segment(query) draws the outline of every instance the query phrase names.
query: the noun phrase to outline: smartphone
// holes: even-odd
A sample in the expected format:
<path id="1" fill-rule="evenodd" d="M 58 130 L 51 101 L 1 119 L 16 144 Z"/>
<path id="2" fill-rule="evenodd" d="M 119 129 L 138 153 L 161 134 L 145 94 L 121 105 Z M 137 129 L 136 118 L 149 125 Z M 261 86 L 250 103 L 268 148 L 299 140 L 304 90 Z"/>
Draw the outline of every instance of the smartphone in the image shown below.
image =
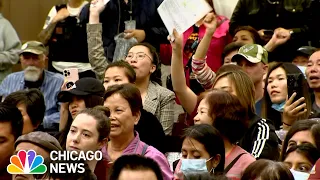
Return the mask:
<path id="1" fill-rule="evenodd" d="M 63 70 L 64 81 L 67 82 L 66 85 L 67 89 L 71 88 L 79 78 L 78 69 L 76 68 L 68 68 Z"/>
<path id="2" fill-rule="evenodd" d="M 274 33 L 274 31 L 272 30 L 265 30 L 263 31 L 265 36 L 272 36 Z"/>
<path id="3" fill-rule="evenodd" d="M 293 101 L 294 102 L 301 98 L 301 97 L 305 97 L 303 95 L 303 87 L 302 87 L 304 76 L 302 73 L 297 73 L 295 74 L 287 74 L 287 82 L 288 94 L 288 98 L 290 98 L 295 91 L 296 95 L 296 96 Z"/>

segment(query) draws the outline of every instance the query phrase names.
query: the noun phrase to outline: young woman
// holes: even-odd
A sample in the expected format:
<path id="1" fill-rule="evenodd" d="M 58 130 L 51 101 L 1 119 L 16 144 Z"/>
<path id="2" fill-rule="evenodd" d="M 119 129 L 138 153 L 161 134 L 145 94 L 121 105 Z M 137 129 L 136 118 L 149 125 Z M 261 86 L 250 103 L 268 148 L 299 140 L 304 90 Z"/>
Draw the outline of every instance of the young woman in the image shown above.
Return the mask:
<path id="1" fill-rule="evenodd" d="M 277 162 L 269 160 L 262 159 L 256 161 L 247 167 L 241 179 L 242 180 L 257 180 L 255 179 L 264 180 L 295 180 L 292 174 L 285 164 L 281 162 Z"/>
<path id="2" fill-rule="evenodd" d="M 183 138 L 183 142 L 181 151 L 182 153 L 182 157 L 177 166 L 175 172 L 175 179 L 181 179 L 185 175 L 195 173 L 201 173 L 208 172 L 212 175 L 218 175 L 223 174 L 225 161 L 225 150 L 224 146 L 223 139 L 218 130 L 211 125 L 205 124 L 200 124 L 187 128 L 184 134 Z M 195 169 L 191 167 L 192 163 L 200 162 L 200 160 L 204 162 L 201 163 L 202 166 Z"/>
<path id="3" fill-rule="evenodd" d="M 286 152 L 286 153 L 283 158 L 285 159 L 283 161 L 290 169 L 295 179 L 303 180 L 307 180 L 312 169 L 317 160 L 320 158 L 320 153 L 318 149 L 313 145 L 309 143 L 302 143 L 304 144 L 291 146 Z"/>
<path id="4" fill-rule="evenodd" d="M 23 90 L 15 92 L 7 96 L 3 102 L 3 103 L 17 107 L 20 111 L 22 115 L 23 119 L 23 130 L 22 134 L 26 134 L 32 132 L 32 131 L 41 130 L 40 125 L 42 124 L 45 113 L 45 109 L 46 109 L 43 95 L 39 89 L 25 89 L 27 90 Z"/>
<path id="5" fill-rule="evenodd" d="M 86 153 L 90 151 L 94 152 L 99 151 L 105 146 L 108 141 L 108 137 L 110 133 L 110 119 L 108 118 L 109 114 L 109 110 L 101 105 L 91 109 L 85 109 L 79 112 L 72 123 L 69 131 L 67 136 L 66 145 L 66 151 L 77 151 L 78 153 L 82 152 Z M 86 161 L 91 171 L 94 172 L 98 179 L 108 179 L 108 174 L 107 176 L 109 166 L 107 160 L 102 158 L 101 160 L 94 160 Z"/>
<path id="6" fill-rule="evenodd" d="M 294 65 L 290 63 L 278 63 L 270 68 L 266 76 L 266 80 L 264 96 L 262 112 L 262 116 L 273 121 L 275 125 L 276 129 L 280 129 L 280 126 L 283 125 L 283 128 L 288 129 L 296 120 L 303 119 L 307 119 L 310 115 L 312 103 L 309 95 L 309 91 L 308 84 L 304 77 L 303 73 Z M 297 94 L 289 95 L 288 93 L 289 89 L 295 87 L 289 87 L 289 83 L 292 81 L 298 83 L 296 86 L 302 89 L 303 97 L 299 97 L 298 101 L 293 101 L 293 100 Z M 300 76 L 300 80 L 297 80 L 298 76 Z M 293 80 L 292 77 L 297 78 Z"/>
<path id="7" fill-rule="evenodd" d="M 105 89 L 99 80 L 92 78 L 82 78 L 75 82 L 75 88 L 67 90 L 62 90 L 58 95 L 58 101 L 63 102 L 61 106 L 60 115 L 61 119 L 60 120 L 60 132 L 58 135 L 59 142 L 65 150 L 65 142 L 71 125 L 74 119 L 78 113 L 86 108 L 92 108 L 99 105 L 103 105 L 103 98 Z"/>
<path id="8" fill-rule="evenodd" d="M 259 34 L 257 30 L 250 26 L 240 26 L 235 30 L 234 34 L 235 34 L 232 41 L 234 42 L 246 44 L 258 44 L 262 45 L 262 41 Z"/>
<path id="9" fill-rule="evenodd" d="M 248 75 L 241 71 L 231 71 L 220 74 L 215 80 L 213 85 L 213 89 L 219 89 L 227 91 L 232 94 L 237 96 L 242 105 L 248 110 L 249 129 L 248 129 L 240 143 L 240 146 L 252 154 L 256 158 L 278 159 L 278 144 L 276 135 L 272 123 L 267 120 L 262 119 L 255 114 L 255 89 L 253 83 Z M 193 115 L 198 105 L 199 100 L 197 95 L 191 91 L 189 87 L 186 85 L 185 80 L 182 61 L 182 52 L 181 45 L 182 40 L 175 30 L 174 33 L 175 41 L 171 43 L 173 48 L 172 61 L 172 66 L 171 70 L 173 87 L 177 96 L 180 100 L 181 104 L 188 114 Z M 206 46 L 207 41 L 202 40 L 195 54 L 194 58 L 197 59 L 205 57 L 207 45 Z M 205 21 L 210 21 L 210 19 L 205 19 Z"/>
<path id="10" fill-rule="evenodd" d="M 139 154 L 150 158 L 156 161 L 162 170 L 162 174 L 165 180 L 171 180 L 173 176 L 166 158 L 163 154 L 153 147 L 148 145 L 140 140 L 139 133 L 134 130 L 134 126 L 138 124 L 141 114 L 140 110 L 142 107 L 142 101 L 140 93 L 138 88 L 131 84 L 123 84 L 121 85 L 114 85 L 108 88 L 106 92 L 105 97 L 104 106 L 110 109 L 111 131 L 110 136 L 110 140 L 107 145 L 102 150 L 105 156 L 111 162 L 113 162 L 123 155 L 132 154 Z"/>
<path id="11" fill-rule="evenodd" d="M 234 95 L 232 95 L 227 92 L 214 90 L 206 95 L 200 103 L 198 107 L 197 114 L 194 119 L 195 124 L 206 124 L 213 125 L 220 132 L 222 136 L 224 141 L 225 151 L 225 172 L 227 177 L 233 180 L 240 180 L 240 179 L 245 168 L 255 161 L 255 158 L 246 151 L 236 144 L 241 138 L 245 133 L 247 129 L 247 123 L 248 119 L 247 114 L 247 110 Z"/>
<path id="12" fill-rule="evenodd" d="M 319 150 L 320 148 L 320 125 L 317 121 L 311 120 L 300 120 L 295 122 L 288 132 L 283 142 L 282 150 L 280 159 L 284 161 L 284 156 L 286 152 L 291 146 L 295 146 L 300 145 L 304 143 L 309 143 L 313 145 Z"/>
<path id="13" fill-rule="evenodd" d="M 136 74 L 136 78 L 135 85 L 140 89 L 144 109 L 157 117 L 161 124 L 166 135 L 170 135 L 172 132 L 174 120 L 174 110 L 175 96 L 173 92 L 161 86 L 161 77 L 160 60 L 154 47 L 147 43 L 139 43 L 130 48 L 125 59 L 133 68 Z M 94 5 L 90 6 L 90 19 L 87 28 L 89 56 L 89 60 L 94 71 L 100 79 L 104 79 L 105 75 L 105 70 L 108 65 L 108 62 L 104 52 L 101 32 L 102 26 L 99 22 L 99 15 L 97 16 L 104 8 L 104 4 L 99 1 L 93 1 Z"/>

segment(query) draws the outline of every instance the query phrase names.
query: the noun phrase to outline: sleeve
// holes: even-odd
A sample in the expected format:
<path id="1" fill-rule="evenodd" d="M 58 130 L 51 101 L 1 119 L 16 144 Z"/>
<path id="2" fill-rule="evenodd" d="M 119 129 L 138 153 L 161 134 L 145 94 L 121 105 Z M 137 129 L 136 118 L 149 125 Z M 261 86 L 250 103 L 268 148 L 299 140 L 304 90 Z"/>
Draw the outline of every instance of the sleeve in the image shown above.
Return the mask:
<path id="1" fill-rule="evenodd" d="M 8 89 L 9 89 L 10 79 L 9 80 L 8 75 L 2 82 L 0 86 L 0 94 L 1 98 L 0 101 L 1 103 L 3 99 L 4 101 L 4 99 L 7 94 L 5 90 Z"/>
<path id="2" fill-rule="evenodd" d="M 229 30 L 230 34 L 233 34 L 234 31 L 238 26 L 245 25 L 246 18 L 246 12 L 243 10 L 247 8 L 246 6 L 245 8 L 245 2 L 243 2 L 247 0 L 239 0 L 234 10 L 230 21 L 230 25 Z"/>
<path id="3" fill-rule="evenodd" d="M 174 93 L 170 91 L 170 93 L 168 93 L 160 103 L 160 116 L 159 120 L 161 124 L 166 135 L 171 135 L 172 133 L 174 121 L 174 109 L 175 97 Z"/>
<path id="4" fill-rule="evenodd" d="M 102 38 L 102 25 L 101 23 L 99 24 L 87 24 L 87 33 L 88 51 L 89 61 L 91 65 L 93 70 L 98 78 L 98 79 L 103 80 L 104 78 L 104 72 L 109 63 L 105 55 Z"/>
<path id="5" fill-rule="evenodd" d="M 257 159 L 261 159 L 278 160 L 279 158 L 278 138 L 275 132 L 275 127 L 274 129 L 273 125 L 267 123 L 265 119 L 263 119 L 257 123 L 258 125 L 255 132 L 254 132 L 252 141 L 252 143 L 253 141 L 251 154 Z"/>
<path id="6" fill-rule="evenodd" d="M 50 11 L 45 21 L 45 23 L 43 27 L 43 29 L 46 29 L 50 23 L 51 23 L 53 19 L 57 14 L 56 8 L 57 7 L 53 6 Z"/>
<path id="7" fill-rule="evenodd" d="M 159 166 L 162 172 L 163 178 L 165 180 L 172 180 L 173 178 L 173 173 L 170 168 L 169 164 L 165 156 L 164 155 L 154 148 L 149 146 L 147 152 L 145 156 L 154 160 Z"/>
<path id="8" fill-rule="evenodd" d="M 216 76 L 215 72 L 207 65 L 206 60 L 207 59 L 201 60 L 197 60 L 193 58 L 192 59 L 192 70 L 196 77 L 196 78 L 200 84 L 204 87 L 205 90 L 208 90 L 212 88 L 215 76 Z"/>
<path id="9" fill-rule="evenodd" d="M 12 65 L 17 63 L 19 60 L 19 53 L 21 44 L 18 36 L 16 32 L 12 26 L 9 21 L 6 20 L 4 24 L 2 24 L 3 28 L 3 34 L 0 35 L 3 37 L 4 49 L 4 51 L 1 51 L 0 54 L 0 70 L 2 70 L 6 69 Z"/>

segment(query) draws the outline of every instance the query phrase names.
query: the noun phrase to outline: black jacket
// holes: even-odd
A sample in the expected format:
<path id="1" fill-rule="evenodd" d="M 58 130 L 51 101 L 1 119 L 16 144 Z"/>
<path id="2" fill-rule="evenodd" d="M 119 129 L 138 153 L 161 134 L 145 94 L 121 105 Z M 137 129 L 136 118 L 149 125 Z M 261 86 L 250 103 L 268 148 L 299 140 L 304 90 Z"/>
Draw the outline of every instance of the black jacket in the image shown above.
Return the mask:
<path id="1" fill-rule="evenodd" d="M 230 31 L 232 34 L 238 26 L 242 26 L 249 25 L 253 27 L 257 30 L 265 29 L 268 30 L 273 30 L 280 27 L 287 29 L 292 29 L 294 33 L 292 35 L 290 40 L 284 45 L 276 50 L 277 51 L 272 54 L 276 54 L 272 60 L 283 61 L 291 61 L 293 57 L 288 57 L 295 52 L 300 46 L 308 45 L 308 41 L 311 38 L 310 33 L 311 32 L 310 28 L 312 21 L 311 0 L 244 0 L 239 0 L 237 5 L 233 13 L 232 17 L 230 21 Z M 270 4 L 270 2 L 279 2 L 279 4 Z M 282 53 L 285 56 L 281 56 Z"/>
<path id="2" fill-rule="evenodd" d="M 263 159 L 278 160 L 279 158 L 279 150 L 278 145 L 279 143 L 278 138 L 275 132 L 275 129 L 271 121 L 263 119 L 260 117 L 256 115 L 255 115 L 251 118 L 249 127 L 243 138 L 240 140 L 239 145 L 240 146 L 248 152 L 252 154 L 256 159 Z"/>
<path id="3" fill-rule="evenodd" d="M 167 39 L 168 33 L 157 11 L 157 9 L 162 2 L 162 0 L 133 0 L 132 9 L 132 16 L 133 20 L 136 20 L 136 29 L 143 29 L 146 34 L 146 39 L 143 41 L 149 43 L 159 49 L 160 44 L 164 43 L 168 43 Z M 124 31 L 125 26 L 123 21 L 129 20 L 127 15 L 124 11 L 121 4 L 125 0 L 110 0 L 103 12 L 100 15 L 100 21 L 103 26 L 103 44 L 107 58 L 112 61 L 113 56 L 115 48 L 115 44 L 114 37 L 118 34 Z M 89 18 L 89 8 L 90 4 L 87 4 L 82 10 L 80 14 L 80 21 L 84 24 L 88 22 Z M 130 4 L 131 0 L 129 0 Z"/>
<path id="4" fill-rule="evenodd" d="M 141 110 L 141 115 L 140 119 L 138 123 L 135 127 L 135 129 L 139 134 L 140 140 L 146 143 L 147 144 L 152 146 L 159 150 L 160 152 L 165 153 L 165 144 L 164 146 L 165 138 L 165 134 L 163 130 L 162 126 L 158 119 L 151 113 L 146 111 L 147 110 Z"/>

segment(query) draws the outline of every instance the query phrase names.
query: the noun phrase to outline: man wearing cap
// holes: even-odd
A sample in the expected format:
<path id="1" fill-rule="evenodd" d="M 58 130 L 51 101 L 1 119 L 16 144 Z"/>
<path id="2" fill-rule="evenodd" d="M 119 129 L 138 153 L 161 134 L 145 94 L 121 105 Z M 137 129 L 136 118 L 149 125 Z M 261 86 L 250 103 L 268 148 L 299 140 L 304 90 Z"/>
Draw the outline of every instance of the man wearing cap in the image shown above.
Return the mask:
<path id="1" fill-rule="evenodd" d="M 24 151 L 33 150 L 36 152 L 36 155 L 41 155 L 44 159 L 50 157 L 50 152 L 53 151 L 63 151 L 63 150 L 59 143 L 57 139 L 47 133 L 38 131 L 36 131 L 21 136 L 17 139 L 14 145 L 15 147 L 15 152 L 17 153 L 21 150 L 26 150 Z M 21 175 L 22 174 L 15 174 L 14 176 L 13 174 L 13 179 L 32 179 L 33 175 L 29 175 L 25 174 Z"/>
<path id="2" fill-rule="evenodd" d="M 255 88 L 255 92 L 256 108 L 257 114 L 260 114 L 261 108 L 261 100 L 263 97 L 263 84 L 264 86 L 263 80 L 263 76 L 267 73 L 268 67 L 267 62 L 268 64 L 268 53 L 262 46 L 255 44 L 249 44 L 242 46 L 239 50 L 237 54 L 232 57 L 232 61 L 237 63 L 237 64 L 243 68 L 243 69 L 249 76 L 252 80 L 254 84 Z"/>
<path id="3" fill-rule="evenodd" d="M 53 132 L 58 130 L 59 122 L 60 118 L 59 109 L 59 105 L 57 101 L 57 96 L 60 91 L 61 87 L 63 83 L 63 76 L 55 73 L 50 72 L 45 69 L 46 49 L 42 43 L 35 41 L 29 41 L 23 45 L 21 49 L 20 56 L 21 64 L 23 71 L 13 73 L 7 76 L 3 81 L 0 86 L 0 96 L 4 98 L 11 93 L 14 92 L 25 89 L 37 88 L 43 93 L 45 101 L 46 106 L 46 110 L 44 119 L 43 124 L 43 128 L 47 131 Z"/>

